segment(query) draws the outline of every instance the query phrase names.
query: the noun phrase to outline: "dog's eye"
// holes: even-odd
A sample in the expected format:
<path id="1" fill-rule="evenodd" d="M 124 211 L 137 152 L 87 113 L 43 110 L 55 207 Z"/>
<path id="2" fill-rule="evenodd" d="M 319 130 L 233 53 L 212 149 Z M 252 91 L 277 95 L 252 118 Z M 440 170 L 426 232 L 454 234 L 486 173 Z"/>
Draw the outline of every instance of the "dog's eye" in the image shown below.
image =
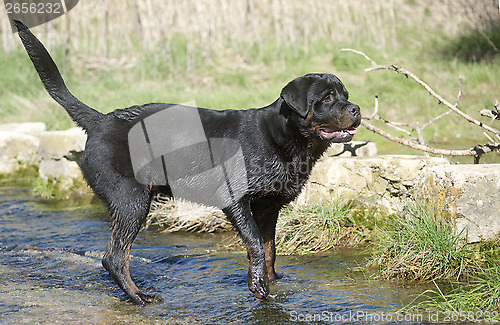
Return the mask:
<path id="1" fill-rule="evenodd" d="M 334 97 L 332 93 L 330 93 L 325 97 L 323 98 L 323 102 L 328 103 L 330 103 L 334 101 Z"/>

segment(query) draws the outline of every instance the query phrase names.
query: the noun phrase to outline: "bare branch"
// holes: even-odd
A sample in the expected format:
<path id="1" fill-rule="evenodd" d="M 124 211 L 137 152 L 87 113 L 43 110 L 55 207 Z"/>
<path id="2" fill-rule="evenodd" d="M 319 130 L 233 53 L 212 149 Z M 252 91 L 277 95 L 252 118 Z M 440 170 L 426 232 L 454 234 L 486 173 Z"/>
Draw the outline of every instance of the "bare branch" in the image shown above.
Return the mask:
<path id="1" fill-rule="evenodd" d="M 371 115 L 367 116 L 363 116 L 363 119 L 365 119 L 369 120 L 374 118 L 377 117 L 379 107 L 378 100 L 378 95 L 376 95 L 375 98 L 374 112 Z"/>
<path id="2" fill-rule="evenodd" d="M 458 107 L 458 105 L 462 95 L 462 90 L 463 78 L 461 74 L 459 77 L 459 91 L 457 97 L 456 102 L 454 106 L 457 107 Z"/>
<path id="3" fill-rule="evenodd" d="M 483 30 L 480 30 L 479 32 L 495 52 L 498 52 L 499 50 L 496 46 L 494 42 L 487 36 Z M 500 6 L 500 1 L 499 4 Z"/>
<path id="4" fill-rule="evenodd" d="M 361 124 L 366 128 L 371 131 L 380 135 L 394 142 L 410 147 L 410 148 L 433 154 L 451 156 L 480 156 L 487 153 L 500 150 L 500 144 L 492 145 L 491 144 L 479 145 L 473 148 L 466 150 L 456 150 L 442 149 L 430 147 L 426 145 L 419 144 L 408 140 L 393 136 L 377 127 L 374 126 L 366 121 L 362 121 Z"/>
<path id="5" fill-rule="evenodd" d="M 367 129 L 395 142 L 423 152 L 427 155 L 432 154 L 452 156 L 474 156 L 474 163 L 478 163 L 482 155 L 489 152 L 496 151 L 500 152 L 500 131 L 497 130 L 477 120 L 458 109 L 459 102 L 462 96 L 463 77 L 459 75 L 459 89 L 454 106 L 438 94 L 427 84 L 418 77 L 409 71 L 401 67 L 394 65 L 379 65 L 363 52 L 351 49 L 342 49 L 341 52 L 352 52 L 362 56 L 371 63 L 371 67 L 364 70 L 367 71 L 384 70 L 392 70 L 414 80 L 431 94 L 435 98 L 446 106 L 450 110 L 433 118 L 420 127 L 411 125 L 407 123 L 395 122 L 384 119 L 378 115 L 379 107 L 378 96 L 375 97 L 375 105 L 373 113 L 368 116 L 364 116 L 361 124 Z M 494 141 L 485 131 L 484 133 L 491 143 L 477 146 L 466 150 L 455 150 L 436 148 L 426 145 L 423 135 L 423 131 L 425 128 L 451 113 L 452 111 L 464 118 L 469 122 L 479 126 L 489 132 L 494 134 L 499 141 Z M 388 126 L 411 136 L 411 133 L 402 127 L 408 128 L 417 133 L 417 139 L 413 141 L 394 136 L 371 124 L 365 120 L 375 119 L 384 123 Z M 482 115 L 493 117 L 493 119 L 500 119 L 500 113 L 498 107 L 498 101 L 495 101 L 494 106 L 496 112 L 492 110 L 485 110 L 481 111 Z"/>
<path id="6" fill-rule="evenodd" d="M 426 123 L 420 128 L 420 131 L 423 131 L 425 128 L 434 123 L 440 119 L 448 115 L 452 112 L 452 110 L 448 110 L 448 111 L 430 120 Z M 462 90 L 463 78 L 460 74 L 459 79 L 459 89 L 455 105 L 453 106 L 457 107 L 462 96 Z"/>
<path id="7" fill-rule="evenodd" d="M 467 114 L 463 112 L 454 105 L 450 103 L 441 96 L 434 91 L 431 87 L 424 82 L 418 77 L 409 71 L 401 67 L 394 65 L 378 65 L 370 58 L 366 54 L 362 52 L 350 49 L 342 49 L 342 51 L 352 52 L 361 55 L 370 62 L 372 66 L 369 68 L 365 69 L 365 71 L 390 70 L 402 74 L 412 79 L 420 85 L 425 89 L 435 98 L 446 106 L 453 111 L 464 118 L 471 123 L 483 128 L 489 132 L 496 134 L 500 134 L 500 131 L 485 124 L 475 119 Z"/>
<path id="8" fill-rule="evenodd" d="M 352 52 L 354 53 L 362 56 L 372 64 L 372 66 L 376 66 L 377 64 L 369 57 L 363 52 L 352 49 L 348 49 L 344 48 L 339 51 L 341 52 Z"/>
<path id="9" fill-rule="evenodd" d="M 410 136 L 411 136 L 411 133 L 404 129 L 398 126 L 398 125 L 402 126 L 411 127 L 407 125 L 402 123 L 392 122 L 384 119 L 378 116 L 377 115 L 376 119 L 384 123 L 398 131 L 402 132 Z"/>
<path id="10" fill-rule="evenodd" d="M 492 119 L 492 121 L 496 119 L 499 120 L 500 120 L 500 115 L 499 113 L 492 110 L 486 109 L 480 111 L 481 116 L 483 116 L 488 117 Z"/>
<path id="11" fill-rule="evenodd" d="M 406 134 L 411 135 L 408 131 L 401 128 L 398 126 L 403 126 L 413 128 L 405 123 L 394 122 L 386 120 L 379 116 L 378 113 L 379 106 L 378 101 L 378 96 L 375 96 L 375 100 L 374 111 L 371 115 L 367 116 L 363 116 L 362 118 L 368 120 L 375 119 L 380 121 L 388 125 L 389 126 L 394 128 L 399 131 L 406 133 Z"/>
<path id="12" fill-rule="evenodd" d="M 485 109 L 480 111 L 481 116 L 485 116 L 491 118 L 493 122 L 495 120 L 500 120 L 500 115 L 499 104 L 498 100 L 495 100 L 493 104 L 495 110 L 493 110 Z M 378 104 L 377 102 L 377 106 L 378 108 Z"/>
<path id="13" fill-rule="evenodd" d="M 483 132 L 483 133 L 488 140 L 492 143 L 495 143 L 495 141 L 489 136 L 490 135 L 485 132 Z"/>
<path id="14" fill-rule="evenodd" d="M 430 124 L 434 123 L 440 119 L 450 114 L 451 114 L 452 111 L 450 110 L 430 120 L 426 123 L 420 128 L 422 130 L 429 126 Z"/>

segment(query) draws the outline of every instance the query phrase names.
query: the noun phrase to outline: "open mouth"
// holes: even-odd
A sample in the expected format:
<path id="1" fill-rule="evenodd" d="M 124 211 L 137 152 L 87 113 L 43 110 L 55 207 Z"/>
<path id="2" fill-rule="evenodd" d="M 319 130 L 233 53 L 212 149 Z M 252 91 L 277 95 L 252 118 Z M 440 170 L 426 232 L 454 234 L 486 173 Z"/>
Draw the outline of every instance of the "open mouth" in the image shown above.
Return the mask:
<path id="1" fill-rule="evenodd" d="M 354 129 L 348 129 L 337 131 L 332 130 L 327 128 L 321 128 L 319 131 L 319 135 L 322 139 L 331 141 L 335 140 L 339 142 L 343 142 L 350 141 L 357 131 L 353 128 Z"/>

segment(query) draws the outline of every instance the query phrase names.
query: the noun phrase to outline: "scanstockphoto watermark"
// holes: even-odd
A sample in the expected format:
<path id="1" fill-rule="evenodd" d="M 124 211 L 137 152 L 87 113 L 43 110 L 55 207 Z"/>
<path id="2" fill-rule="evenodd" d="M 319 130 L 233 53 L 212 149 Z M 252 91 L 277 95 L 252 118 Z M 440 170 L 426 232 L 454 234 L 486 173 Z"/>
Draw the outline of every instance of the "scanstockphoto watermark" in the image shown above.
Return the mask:
<path id="1" fill-rule="evenodd" d="M 193 105 L 173 105 L 159 109 L 154 113 L 139 120 L 130 130 L 128 134 L 129 151 L 135 178 L 140 183 L 151 186 L 169 186 L 174 198 L 182 198 L 193 202 L 223 209 L 232 205 L 244 196 L 248 190 L 247 170 L 240 143 L 235 139 L 220 137 L 214 137 L 206 133 L 199 110 Z"/>
<path id="2" fill-rule="evenodd" d="M 79 0 L 4 0 L 4 6 L 12 27 L 12 32 L 17 32 L 17 29 L 14 27 L 13 20 L 18 20 L 24 23 L 28 27 L 34 27 L 50 21 L 63 15 L 72 9 L 78 4 Z"/>
<path id="3" fill-rule="evenodd" d="M 422 322 L 428 320 L 421 314 L 415 314 L 383 313 L 385 312 L 377 313 L 372 313 L 365 311 L 357 311 L 335 312 L 325 311 L 318 313 L 299 313 L 293 310 L 290 314 L 290 321 L 297 322 L 312 322 L 351 323 L 398 322 Z"/>
<path id="4" fill-rule="evenodd" d="M 404 322 L 417 323 L 428 322 L 432 323 L 437 322 L 447 323 L 466 322 L 497 322 L 499 319 L 499 313 L 495 311 L 437 311 L 422 313 L 393 313 L 361 311 L 352 311 L 338 312 L 324 311 L 317 313 L 301 313 L 294 311 L 290 311 L 290 321 L 298 322 L 349 323 L 379 323 Z"/>

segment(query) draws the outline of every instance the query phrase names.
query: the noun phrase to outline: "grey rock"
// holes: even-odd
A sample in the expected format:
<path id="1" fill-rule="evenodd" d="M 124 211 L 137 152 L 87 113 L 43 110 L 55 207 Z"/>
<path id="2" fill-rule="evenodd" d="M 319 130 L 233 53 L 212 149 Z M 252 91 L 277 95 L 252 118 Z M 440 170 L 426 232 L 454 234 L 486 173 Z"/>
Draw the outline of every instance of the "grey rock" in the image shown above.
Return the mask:
<path id="1" fill-rule="evenodd" d="M 0 131 L 0 174 L 6 174 L 11 173 L 21 168 L 25 168 L 32 165 L 36 164 L 37 153 L 39 146 L 39 139 L 34 136 L 20 133 L 16 133 L 9 131 Z"/>
<path id="2" fill-rule="evenodd" d="M 73 152 L 83 152 L 87 137 L 86 133 L 80 128 L 71 128 L 71 129 L 60 131 L 50 131 L 44 132 L 41 136 L 40 147 L 38 157 L 40 160 L 47 159 L 59 159 L 71 154 Z"/>
<path id="3" fill-rule="evenodd" d="M 470 243 L 491 239 L 500 234 L 500 164 L 489 164 L 487 165 L 451 165 L 434 167 L 427 170 L 416 180 L 413 190 L 413 196 L 423 204 L 447 214 L 455 223 L 456 232 L 464 235 Z"/>
<path id="4" fill-rule="evenodd" d="M 57 188 L 61 191 L 66 191 L 70 189 L 73 185 L 75 181 L 79 181 L 83 183 L 83 177 L 80 169 L 77 163 L 73 161 L 69 161 L 63 158 L 58 160 L 52 159 L 48 159 L 40 161 L 39 168 L 39 176 L 43 182 L 47 182 L 49 181 L 57 183 Z"/>
<path id="5" fill-rule="evenodd" d="M 380 156 L 378 157 L 353 157 L 349 158 L 335 157 L 325 157 L 318 161 L 311 174 L 310 181 L 305 187 L 296 202 L 305 205 L 315 202 L 326 200 L 339 199 L 344 202 L 355 200 L 366 204 L 384 208 L 390 213 L 396 212 L 402 208 L 408 195 L 408 190 L 423 170 L 430 167 L 450 164 L 447 159 L 441 158 L 414 156 Z"/>
<path id="6" fill-rule="evenodd" d="M 78 192 L 89 193 L 92 191 L 85 185 L 81 171 L 77 163 L 85 147 L 87 136 L 85 132 L 80 128 L 73 128 L 68 130 L 58 131 L 51 131 L 45 132 L 41 135 L 40 148 L 38 152 L 39 168 L 39 177 L 45 183 L 50 182 L 55 185 L 58 191 L 63 193 L 75 188 L 74 184 L 78 184 Z"/>

